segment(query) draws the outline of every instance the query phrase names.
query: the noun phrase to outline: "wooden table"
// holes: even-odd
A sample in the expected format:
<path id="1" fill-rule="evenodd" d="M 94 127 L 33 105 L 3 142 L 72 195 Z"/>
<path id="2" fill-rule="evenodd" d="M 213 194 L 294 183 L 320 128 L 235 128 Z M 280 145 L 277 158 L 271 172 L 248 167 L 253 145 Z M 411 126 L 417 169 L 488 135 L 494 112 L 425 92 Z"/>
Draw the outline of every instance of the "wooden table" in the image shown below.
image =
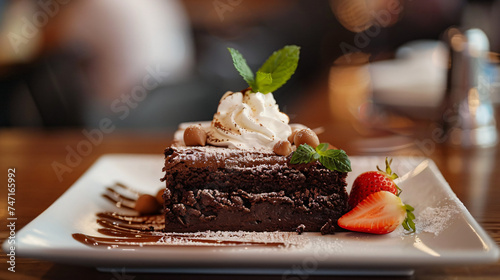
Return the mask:
<path id="1" fill-rule="evenodd" d="M 16 168 L 16 213 L 18 230 L 34 219 L 47 208 L 62 194 L 102 155 L 108 153 L 137 153 L 160 154 L 172 137 L 171 133 L 153 134 L 114 131 L 103 135 L 102 143 L 94 145 L 88 155 L 81 157 L 81 162 L 62 175 L 62 181 L 59 181 L 51 165 L 56 161 L 64 164 L 69 149 L 75 148 L 85 137 L 81 130 L 44 130 L 22 129 L 2 129 L 0 133 L 0 181 L 7 182 L 7 168 Z M 475 218 L 498 244 L 500 244 L 500 188 L 497 177 L 500 172 L 500 152 L 497 148 L 465 150 L 429 142 L 412 142 L 422 144 L 390 152 L 382 152 L 377 154 L 421 155 L 431 157 L 437 164 L 444 176 Z M 60 264 L 32 259 L 16 258 L 16 273 L 7 272 L 6 255 L 1 253 L 0 278 L 5 279 L 148 279 L 175 278 L 184 279 L 201 276 L 191 275 L 150 275 L 146 274 L 120 275 L 99 272 L 93 268 Z M 322 126 L 326 131 L 320 138 L 343 148 L 351 155 L 368 153 L 362 147 L 367 143 L 349 123 L 334 123 L 328 116 L 315 116 L 308 115 L 299 120 L 313 127 Z M 500 262 L 488 265 L 430 268 L 420 268 L 415 271 L 414 279 L 500 279 Z M 4 224 L 7 220 L 7 191 L 4 184 L 0 202 L 1 242 L 5 241 L 9 234 Z M 214 279 L 234 279 L 229 275 L 210 275 L 203 278 Z M 321 276 L 304 276 L 296 279 L 327 279 Z M 261 276 L 262 279 L 282 279 L 278 276 Z M 252 276 L 239 276 L 246 279 Z"/>

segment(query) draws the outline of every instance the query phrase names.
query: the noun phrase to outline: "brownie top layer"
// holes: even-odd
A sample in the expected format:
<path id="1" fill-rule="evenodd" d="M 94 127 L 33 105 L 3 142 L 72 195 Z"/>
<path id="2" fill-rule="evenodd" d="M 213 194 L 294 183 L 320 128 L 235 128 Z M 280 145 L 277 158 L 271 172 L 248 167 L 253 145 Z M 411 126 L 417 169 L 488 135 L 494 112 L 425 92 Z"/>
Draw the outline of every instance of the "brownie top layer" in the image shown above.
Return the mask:
<path id="1" fill-rule="evenodd" d="M 168 147 L 165 151 L 165 175 L 163 179 L 174 188 L 197 189 L 214 189 L 229 192 L 239 189 L 253 193 L 274 192 L 283 190 L 287 193 L 301 192 L 306 188 L 320 195 L 328 195 L 339 192 L 346 192 L 342 190 L 346 185 L 345 180 L 347 173 L 329 170 L 317 161 L 306 164 L 289 164 L 291 156 L 279 156 L 272 152 L 256 150 L 243 150 L 206 146 L 204 147 Z"/>
<path id="2" fill-rule="evenodd" d="M 271 151 L 263 150 L 244 150 L 207 146 L 199 147 L 170 147 L 165 150 L 165 169 L 174 168 L 178 165 L 184 165 L 188 167 L 216 169 L 220 168 L 229 169 L 245 169 L 266 168 L 274 164 L 285 165 L 290 160 L 286 157 L 277 155 Z"/>

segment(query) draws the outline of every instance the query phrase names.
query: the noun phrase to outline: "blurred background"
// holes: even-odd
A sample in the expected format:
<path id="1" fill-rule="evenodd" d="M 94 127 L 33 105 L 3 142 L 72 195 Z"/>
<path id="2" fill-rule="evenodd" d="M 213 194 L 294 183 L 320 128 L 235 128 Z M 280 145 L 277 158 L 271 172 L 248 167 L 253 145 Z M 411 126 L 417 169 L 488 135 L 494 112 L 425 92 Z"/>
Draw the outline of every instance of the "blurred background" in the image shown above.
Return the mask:
<path id="1" fill-rule="evenodd" d="M 254 72 L 272 52 L 287 44 L 301 45 L 301 55 L 298 69 L 290 81 L 275 93 L 280 108 L 294 120 L 314 123 L 314 118 L 326 118 L 371 128 L 384 124 L 386 129 L 403 131 L 419 120 L 439 117 L 449 83 L 449 47 L 444 35 L 453 25 L 462 30 L 479 27 L 488 38 L 488 78 L 493 86 L 497 81 L 498 53 L 500 49 L 500 1 L 432 0 L 321 0 L 312 2 L 303 0 L 215 0 L 211 1 L 191 0 L 178 1 L 88 0 L 0 1 L 0 127 L 34 127 L 47 129 L 74 127 L 96 128 L 104 118 L 110 119 L 117 128 L 145 131 L 173 131 L 180 122 L 211 119 L 224 92 L 228 90 L 237 91 L 248 87 L 233 66 L 227 47 L 237 48 L 245 57 Z M 319 105 L 326 106 L 320 115 L 296 117 L 304 106 Z M 492 100 L 496 102 L 498 93 L 491 90 Z"/>

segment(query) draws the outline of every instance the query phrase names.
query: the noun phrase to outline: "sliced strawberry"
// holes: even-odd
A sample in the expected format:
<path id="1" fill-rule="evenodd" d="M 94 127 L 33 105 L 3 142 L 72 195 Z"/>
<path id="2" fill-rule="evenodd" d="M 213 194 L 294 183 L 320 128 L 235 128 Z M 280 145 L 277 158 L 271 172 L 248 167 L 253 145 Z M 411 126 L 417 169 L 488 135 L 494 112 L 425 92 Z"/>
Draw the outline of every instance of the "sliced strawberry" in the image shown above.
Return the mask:
<path id="1" fill-rule="evenodd" d="M 385 162 L 386 166 L 385 172 L 383 171 L 377 166 L 378 171 L 370 171 L 360 174 L 355 180 L 352 186 L 351 193 L 350 191 L 348 202 L 350 209 L 353 209 L 357 204 L 363 200 L 368 196 L 373 193 L 381 191 L 389 191 L 395 195 L 399 195 L 400 191 L 399 187 L 394 183 L 394 179 L 398 178 L 398 175 L 392 172 L 390 165 L 393 161 L 386 158 Z"/>
<path id="2" fill-rule="evenodd" d="M 405 221 L 405 228 L 410 228 L 414 230 L 415 226 L 412 220 L 414 217 L 410 210 L 414 209 L 408 205 L 404 205 L 399 197 L 388 191 L 380 191 L 369 195 L 353 209 L 341 217 L 338 221 L 338 225 L 345 229 L 353 231 L 377 234 L 384 234 L 392 232 Z"/>

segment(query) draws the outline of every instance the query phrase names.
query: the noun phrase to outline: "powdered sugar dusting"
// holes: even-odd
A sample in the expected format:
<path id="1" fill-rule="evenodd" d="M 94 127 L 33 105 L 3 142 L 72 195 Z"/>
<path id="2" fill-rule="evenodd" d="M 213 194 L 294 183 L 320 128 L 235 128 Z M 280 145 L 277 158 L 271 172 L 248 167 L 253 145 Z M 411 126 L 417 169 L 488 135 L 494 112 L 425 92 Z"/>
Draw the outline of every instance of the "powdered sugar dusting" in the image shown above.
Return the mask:
<path id="1" fill-rule="evenodd" d="M 453 199 L 454 198 L 447 198 L 440 202 L 438 206 L 428 206 L 420 210 L 416 209 L 414 213 L 416 217 L 414 221 L 416 226 L 416 230 L 415 234 L 425 233 L 429 233 L 433 234 L 437 236 L 445 230 L 451 223 L 456 215 L 460 213 L 460 206 L 456 204 L 457 202 L 461 204 L 461 202 Z M 408 231 L 406 231 L 401 225 L 392 233 L 402 237 L 408 235 Z M 451 203 L 447 203 L 451 200 L 454 201 Z"/>
<path id="2" fill-rule="evenodd" d="M 294 232 L 257 232 L 235 231 L 204 231 L 206 232 L 188 233 L 157 233 L 164 236 L 158 241 L 159 244 L 180 245 L 206 245 L 208 241 L 213 241 L 210 246 L 231 246 L 231 241 L 234 242 L 232 245 L 238 245 L 242 243 L 268 245 L 279 245 L 280 248 L 296 247 L 305 245 L 309 241 L 306 239 L 301 237 Z"/>
<path id="3" fill-rule="evenodd" d="M 308 246 L 304 248 L 306 249 L 313 250 L 318 254 L 320 253 L 325 254 L 330 254 L 341 253 L 345 251 L 346 249 L 344 245 L 344 240 L 340 239 L 342 238 L 335 237 L 331 235 L 326 235 L 328 236 L 320 236 L 319 238 L 315 238 L 314 242 L 310 242 Z"/>
<path id="4" fill-rule="evenodd" d="M 223 157 L 234 156 L 238 155 L 243 154 L 241 150 L 235 149 L 226 148 L 222 148 L 211 146 L 183 146 L 179 147 L 175 147 L 179 152 L 184 153 L 191 154 L 192 156 L 200 154 L 206 154 L 212 156 L 218 156 Z M 265 150 L 253 150 L 256 152 L 265 152 Z M 272 153 L 270 152 L 268 151 L 268 153 Z"/>
<path id="5" fill-rule="evenodd" d="M 222 168 L 231 169 L 247 169 L 251 170 L 268 169 L 273 166 L 278 167 L 283 167 L 287 161 L 286 157 L 276 155 L 274 152 L 265 150 L 253 149 L 244 150 L 225 148 L 218 148 L 210 146 L 201 147 L 198 146 L 194 147 L 172 147 L 168 149 L 171 154 L 166 156 L 165 166 L 168 168 L 176 165 L 180 163 L 190 166 L 205 165 L 205 166 L 212 165 Z"/>
<path id="6" fill-rule="evenodd" d="M 453 216 L 454 216 L 460 212 L 456 205 L 441 205 L 443 206 L 431 207 L 427 207 L 421 211 L 418 215 L 415 220 L 417 227 L 417 233 L 421 232 L 425 232 L 432 233 L 437 236 L 444 230 L 448 227 Z"/>

